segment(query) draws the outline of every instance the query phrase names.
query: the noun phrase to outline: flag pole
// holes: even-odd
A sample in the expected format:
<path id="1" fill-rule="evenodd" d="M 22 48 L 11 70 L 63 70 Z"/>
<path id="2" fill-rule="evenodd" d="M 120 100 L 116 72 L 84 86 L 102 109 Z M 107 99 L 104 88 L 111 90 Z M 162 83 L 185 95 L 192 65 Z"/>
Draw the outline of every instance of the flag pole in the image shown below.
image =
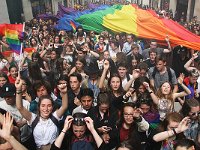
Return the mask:
<path id="1" fill-rule="evenodd" d="M 19 67 L 19 72 L 20 72 L 22 68 L 21 69 L 22 56 L 23 52 L 22 54 L 23 46 L 23 41 L 21 42 L 20 55 L 20 59 L 18 69 Z M 23 22 L 23 28 L 22 32 L 24 35 L 25 23 L 26 22 Z"/>

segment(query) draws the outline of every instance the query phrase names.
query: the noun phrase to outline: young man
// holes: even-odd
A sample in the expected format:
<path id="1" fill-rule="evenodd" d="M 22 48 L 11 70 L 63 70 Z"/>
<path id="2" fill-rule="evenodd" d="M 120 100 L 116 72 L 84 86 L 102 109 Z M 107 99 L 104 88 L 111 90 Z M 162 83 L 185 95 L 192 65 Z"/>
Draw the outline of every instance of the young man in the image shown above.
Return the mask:
<path id="1" fill-rule="evenodd" d="M 0 108 L 8 112 L 9 112 L 16 122 L 18 127 L 19 127 L 20 131 L 20 139 L 23 144 L 28 148 L 30 148 L 30 150 L 32 150 L 29 146 L 31 145 L 28 145 L 32 142 L 30 140 L 31 134 L 31 130 L 29 130 L 29 128 L 27 124 L 27 121 L 23 118 L 21 114 L 18 110 L 16 106 L 16 89 L 14 84 L 10 83 L 6 83 L 2 88 L 1 98 L 2 97 L 5 99 L 2 101 L 0 101 Z M 30 103 L 28 101 L 24 100 L 23 101 L 23 105 L 28 111 L 29 109 Z"/>
<path id="2" fill-rule="evenodd" d="M 155 67 L 156 63 L 156 61 L 157 53 L 155 48 L 150 48 L 149 53 L 149 59 L 147 59 L 143 62 L 146 63 L 148 66 L 148 68 Z"/>
<path id="3" fill-rule="evenodd" d="M 200 127 L 199 120 L 200 110 L 200 106 L 199 102 L 196 99 L 192 98 L 194 99 L 190 99 L 186 100 L 182 107 L 181 113 L 182 113 L 184 117 L 188 117 L 187 116 L 190 118 L 189 127 L 185 132 L 184 130 L 184 134 L 187 139 L 191 139 L 191 140 L 195 141 L 195 142 L 198 147 L 197 149 L 199 149 L 200 147 Z"/>
<path id="4" fill-rule="evenodd" d="M 122 81 L 122 86 L 124 89 L 126 84 L 132 77 L 133 76 L 127 73 L 128 72 L 126 63 L 121 63 L 119 64 L 118 65 L 118 73 Z"/>
<path id="5" fill-rule="evenodd" d="M 36 98 L 35 99 L 31 101 L 30 106 L 30 107 L 29 111 L 37 114 L 38 109 L 38 105 L 39 99 L 41 96 L 47 95 L 51 95 L 51 96 L 56 103 L 61 106 L 61 101 L 58 99 L 57 98 L 51 91 L 51 88 L 49 82 L 45 81 L 39 81 L 35 83 L 34 86 L 34 91 L 36 95 Z"/>
<path id="6" fill-rule="evenodd" d="M 79 96 L 81 97 L 79 97 L 80 99 L 81 105 L 77 107 L 73 110 L 72 115 L 79 112 L 87 114 L 90 109 L 92 108 L 93 104 L 94 94 L 92 90 L 88 88 L 84 88 L 86 89 L 82 89 Z"/>
<path id="7" fill-rule="evenodd" d="M 150 44 L 150 47 L 144 50 L 143 49 L 142 55 L 144 58 L 145 59 L 149 58 L 149 53 L 150 49 L 154 48 L 155 50 L 156 48 L 156 52 L 158 56 L 160 56 L 164 53 L 170 53 L 172 51 L 171 46 L 169 41 L 169 37 L 167 36 L 165 39 L 168 45 L 168 49 L 159 48 L 157 45 L 158 45 L 156 40 L 152 40 Z"/>
<path id="8" fill-rule="evenodd" d="M 197 91 L 198 85 L 197 80 L 199 77 L 199 71 L 196 69 L 194 69 L 189 72 L 189 76 L 184 79 L 184 84 L 190 89 L 191 93 L 191 94 L 186 96 L 186 99 L 197 98 L 199 98 L 199 95 Z"/>
<path id="9" fill-rule="evenodd" d="M 126 41 L 123 45 L 122 53 L 123 51 L 127 56 L 130 55 L 131 51 L 131 45 L 134 44 L 135 44 L 134 39 L 135 36 L 131 34 L 129 34 L 126 36 L 127 42 Z"/>
<path id="10" fill-rule="evenodd" d="M 77 108 L 76 107 L 81 105 L 80 101 L 78 97 L 79 94 L 82 89 L 81 88 L 82 77 L 81 74 L 76 73 L 72 73 L 69 77 L 69 81 L 70 89 L 66 92 L 68 92 L 69 101 L 68 108 L 70 114 L 72 113 L 73 109 Z"/>
<path id="11" fill-rule="evenodd" d="M 163 83 L 167 81 L 171 83 L 174 87 L 173 92 L 177 92 L 178 89 L 177 80 L 174 70 L 166 66 L 166 61 L 164 57 L 160 57 L 156 58 L 156 66 L 149 69 L 148 73 L 149 75 L 151 85 L 157 90 L 159 89 L 162 84 Z"/>

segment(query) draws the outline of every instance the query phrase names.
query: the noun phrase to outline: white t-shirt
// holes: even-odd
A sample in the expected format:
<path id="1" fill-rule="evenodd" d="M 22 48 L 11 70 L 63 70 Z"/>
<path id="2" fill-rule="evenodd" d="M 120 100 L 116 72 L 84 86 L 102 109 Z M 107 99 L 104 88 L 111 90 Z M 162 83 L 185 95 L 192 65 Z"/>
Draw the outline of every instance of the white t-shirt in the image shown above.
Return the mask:
<path id="1" fill-rule="evenodd" d="M 17 121 L 21 120 L 23 117 L 22 116 L 16 107 L 16 105 L 12 106 L 7 104 L 5 100 L 1 100 L 3 101 L 0 101 L 0 108 L 4 109 L 5 110 L 11 114 L 13 118 Z M 30 103 L 28 101 L 24 100 L 23 101 L 23 105 L 28 111 L 29 109 Z"/>
<path id="2" fill-rule="evenodd" d="M 46 120 L 42 120 L 41 116 L 40 119 L 38 123 L 37 124 L 34 129 L 33 134 L 35 141 L 36 144 L 39 149 L 42 145 L 52 144 L 55 140 L 57 137 L 59 133 L 57 126 L 56 126 L 50 118 Z M 34 121 L 37 116 L 36 114 L 32 113 L 31 121 L 28 121 L 28 125 L 31 125 L 33 121 Z M 61 118 L 58 117 L 56 112 L 55 111 L 52 115 L 59 121 Z"/>
<path id="3" fill-rule="evenodd" d="M 122 81 L 122 88 L 123 86 L 123 89 L 128 81 L 127 77 L 125 77 Z M 133 76 L 129 74 L 130 80 L 132 77 Z"/>
<path id="4" fill-rule="evenodd" d="M 76 113 L 83 113 L 87 114 L 89 112 L 87 110 L 83 109 L 82 105 L 81 105 L 77 107 L 73 110 L 72 115 L 74 115 Z"/>

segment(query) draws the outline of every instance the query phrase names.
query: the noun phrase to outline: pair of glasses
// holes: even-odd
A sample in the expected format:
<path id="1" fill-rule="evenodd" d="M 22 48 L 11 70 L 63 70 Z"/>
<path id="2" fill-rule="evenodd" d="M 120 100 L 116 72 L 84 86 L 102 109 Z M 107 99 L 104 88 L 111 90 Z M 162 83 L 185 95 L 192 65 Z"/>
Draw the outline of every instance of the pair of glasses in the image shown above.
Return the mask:
<path id="1" fill-rule="evenodd" d="M 124 117 L 130 117 L 128 116 L 133 117 L 133 114 L 124 114 Z"/>
<path id="2" fill-rule="evenodd" d="M 199 112 L 195 112 L 190 115 L 192 116 L 196 116 L 200 115 L 200 110 Z"/>

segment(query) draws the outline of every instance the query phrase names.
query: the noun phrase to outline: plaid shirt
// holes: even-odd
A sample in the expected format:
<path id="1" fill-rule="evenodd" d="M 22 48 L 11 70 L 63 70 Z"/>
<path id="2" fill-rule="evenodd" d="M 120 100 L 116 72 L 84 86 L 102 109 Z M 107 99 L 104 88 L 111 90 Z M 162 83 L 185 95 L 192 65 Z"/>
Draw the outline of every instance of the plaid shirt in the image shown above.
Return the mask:
<path id="1" fill-rule="evenodd" d="M 191 139 L 192 140 L 197 141 L 197 138 L 199 133 L 200 125 L 198 121 L 192 121 L 189 126 L 189 127 L 185 132 L 184 130 L 184 135 L 185 135 L 187 139 Z"/>

